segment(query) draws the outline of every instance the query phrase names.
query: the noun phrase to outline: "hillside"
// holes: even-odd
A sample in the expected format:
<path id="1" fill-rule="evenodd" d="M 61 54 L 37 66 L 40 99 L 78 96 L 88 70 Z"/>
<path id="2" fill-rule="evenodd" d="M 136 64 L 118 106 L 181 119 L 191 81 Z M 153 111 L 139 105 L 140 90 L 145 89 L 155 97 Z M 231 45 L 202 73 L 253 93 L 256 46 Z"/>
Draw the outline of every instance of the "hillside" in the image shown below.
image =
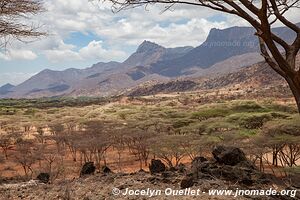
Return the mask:
<path id="1" fill-rule="evenodd" d="M 0 98 L 30 98 L 49 97 L 70 96 L 74 97 L 83 96 L 99 96 L 103 97 L 117 95 L 138 85 L 148 82 L 164 82 L 172 79 L 185 78 L 210 77 L 229 73 L 246 66 L 262 61 L 261 57 L 258 53 L 258 48 L 257 39 L 253 34 L 253 29 L 248 27 L 232 27 L 222 30 L 212 29 L 204 43 L 195 48 L 189 46 L 173 48 L 166 48 L 158 44 L 148 41 L 144 41 L 128 59 L 121 63 L 112 61 L 107 63 L 100 62 L 89 68 L 83 69 L 76 69 L 72 68 L 62 71 L 44 70 L 22 83 L 14 87 L 7 89 L 7 85 L 0 89 Z M 274 31 L 288 41 L 293 39 L 294 35 L 284 27 L 274 28 Z"/>
<path id="2" fill-rule="evenodd" d="M 181 92 L 203 90 L 212 90 L 223 89 L 227 88 L 228 90 L 232 88 L 243 88 L 247 89 L 251 88 L 260 90 L 266 88 L 280 86 L 287 86 L 284 79 L 270 68 L 265 62 L 261 62 L 256 64 L 240 69 L 235 72 L 230 73 L 216 76 L 199 78 L 191 78 L 179 79 L 167 82 L 161 83 L 151 83 L 140 85 L 128 92 L 128 96 L 145 96 L 157 94 L 162 93 L 166 93 Z"/>

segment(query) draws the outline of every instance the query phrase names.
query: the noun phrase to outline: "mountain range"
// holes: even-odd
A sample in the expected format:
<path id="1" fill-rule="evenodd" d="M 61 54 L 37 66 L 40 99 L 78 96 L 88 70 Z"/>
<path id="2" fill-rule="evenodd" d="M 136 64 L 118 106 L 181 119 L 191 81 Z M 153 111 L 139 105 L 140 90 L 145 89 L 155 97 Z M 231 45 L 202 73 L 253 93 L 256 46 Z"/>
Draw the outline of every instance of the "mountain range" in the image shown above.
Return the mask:
<path id="1" fill-rule="evenodd" d="M 16 86 L 8 84 L 0 87 L 0 98 L 31 98 L 61 96 L 108 96 L 123 93 L 124 91 L 149 81 L 164 82 L 183 77 L 213 77 L 222 74 L 227 74 L 249 65 L 262 61 L 262 58 L 259 53 L 258 39 L 254 34 L 254 29 L 249 27 L 233 27 L 222 30 L 216 29 L 211 30 L 205 42 L 195 48 L 189 46 L 173 48 L 167 48 L 149 41 L 144 41 L 133 54 L 123 62 L 100 62 L 86 69 L 76 69 L 72 68 L 62 71 L 44 70 L 22 83 Z M 293 32 L 284 27 L 274 28 L 274 32 L 279 36 L 289 42 L 293 40 L 296 36 Z"/>

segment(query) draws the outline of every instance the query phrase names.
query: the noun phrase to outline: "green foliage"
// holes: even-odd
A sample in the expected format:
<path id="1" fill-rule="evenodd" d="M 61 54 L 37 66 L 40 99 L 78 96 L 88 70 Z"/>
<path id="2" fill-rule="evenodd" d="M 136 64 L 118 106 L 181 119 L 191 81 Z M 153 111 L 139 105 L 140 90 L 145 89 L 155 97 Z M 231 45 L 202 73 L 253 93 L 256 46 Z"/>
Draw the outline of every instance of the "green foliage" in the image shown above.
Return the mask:
<path id="1" fill-rule="evenodd" d="M 266 112 L 269 110 L 265 108 L 257 103 L 258 102 L 252 101 L 242 101 L 240 102 L 236 102 L 231 109 L 234 112 L 248 112 L 246 113 L 253 112 Z"/>
<path id="2" fill-rule="evenodd" d="M 24 115 L 29 115 L 34 116 L 36 112 L 36 109 L 30 108 L 29 108 L 24 111 Z"/>
<path id="3" fill-rule="evenodd" d="M 267 104 L 266 106 L 268 109 L 276 111 L 281 112 L 292 114 L 297 113 L 298 111 L 296 107 L 295 106 L 291 106 L 279 104 L 275 104 L 271 103 L 272 104 Z"/>
<path id="4" fill-rule="evenodd" d="M 69 107 L 81 106 L 94 105 L 92 104 L 100 105 L 108 102 L 115 99 L 92 97 L 80 97 L 76 98 L 66 97 L 53 97 L 51 98 L 30 99 L 1 99 L 0 102 L 0 108 L 4 107 L 11 108 L 39 108 L 44 109 L 54 107 L 62 107 L 71 106 Z"/>
<path id="5" fill-rule="evenodd" d="M 254 129 L 255 130 L 251 129 L 243 129 L 239 131 L 240 134 L 244 136 L 253 136 L 257 135 L 258 131 Z"/>
<path id="6" fill-rule="evenodd" d="M 281 120 L 277 120 L 266 123 L 264 127 L 263 128 L 264 133 L 273 135 L 280 134 L 285 134 L 295 136 L 300 136 L 300 118 L 297 113 L 297 115 L 292 117 L 293 118 Z"/>
<path id="7" fill-rule="evenodd" d="M 296 175 L 300 175 L 300 166 L 295 166 L 297 167 L 286 167 L 285 170 L 288 174 L 289 173 L 290 176 Z"/>
<path id="8" fill-rule="evenodd" d="M 187 113 L 185 112 L 176 111 L 172 110 L 168 110 L 166 111 L 165 111 L 167 119 L 168 118 L 172 118 L 170 119 L 177 118 L 183 118 L 187 117 Z"/>
<path id="9" fill-rule="evenodd" d="M 206 127 L 205 131 L 208 133 L 222 132 L 226 132 L 234 130 L 239 128 L 235 125 L 234 124 L 222 121 L 214 121 L 216 122 L 209 123 Z"/>
<path id="10" fill-rule="evenodd" d="M 176 120 L 172 123 L 172 126 L 175 128 L 179 128 L 187 126 L 195 121 L 188 119 L 178 119 Z"/>
<path id="11" fill-rule="evenodd" d="M 15 115 L 17 111 L 15 110 L 17 109 L 9 108 L 2 108 L 0 111 L 0 115 Z"/>
<path id="12" fill-rule="evenodd" d="M 237 113 L 230 115 L 227 119 L 227 121 L 231 123 L 235 123 L 239 125 L 240 127 L 248 129 L 257 129 L 261 128 L 264 124 L 265 123 L 275 118 L 281 118 L 282 116 L 283 115 L 272 113 Z"/>
<path id="13" fill-rule="evenodd" d="M 195 112 L 192 113 L 192 119 L 197 119 L 201 121 L 209 119 L 209 118 L 224 117 L 227 115 L 228 115 L 229 111 L 227 109 L 217 108 L 206 108 L 199 111 Z"/>

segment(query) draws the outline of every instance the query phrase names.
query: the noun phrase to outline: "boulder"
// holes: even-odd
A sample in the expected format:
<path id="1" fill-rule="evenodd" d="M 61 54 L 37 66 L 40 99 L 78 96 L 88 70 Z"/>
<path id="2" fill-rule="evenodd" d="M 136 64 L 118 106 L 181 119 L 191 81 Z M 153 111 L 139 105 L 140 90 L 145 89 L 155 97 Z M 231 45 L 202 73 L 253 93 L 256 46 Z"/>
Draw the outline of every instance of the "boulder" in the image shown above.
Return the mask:
<path id="1" fill-rule="evenodd" d="M 178 168 L 178 172 L 181 173 L 185 173 L 186 171 L 186 166 L 184 164 L 180 163 L 177 168 Z"/>
<path id="2" fill-rule="evenodd" d="M 247 161 L 247 159 L 243 151 L 242 152 L 239 148 L 233 147 L 218 146 L 213 149 L 212 153 L 215 159 L 219 164 L 223 164 L 227 165 L 234 166 L 242 162 Z"/>
<path id="3" fill-rule="evenodd" d="M 193 177 L 187 177 L 183 179 L 180 184 L 182 190 L 183 189 L 184 189 L 192 187 L 194 185 L 194 181 Z"/>
<path id="4" fill-rule="evenodd" d="M 206 161 L 209 161 L 204 157 L 198 156 L 200 157 L 196 157 L 193 159 L 191 165 L 192 163 L 192 168 L 195 167 L 200 164 Z"/>
<path id="5" fill-rule="evenodd" d="M 163 173 L 161 174 L 163 178 L 169 178 L 174 176 L 174 172 L 170 171 L 163 171 L 165 172 L 161 172 Z"/>
<path id="6" fill-rule="evenodd" d="M 170 167 L 168 170 L 168 171 L 175 172 L 177 171 L 177 168 L 175 167 Z"/>
<path id="7" fill-rule="evenodd" d="M 199 158 L 193 161 L 190 177 L 191 176 L 195 179 L 193 180 L 198 180 L 202 179 L 204 180 L 219 179 L 241 184 L 245 186 L 251 186 L 255 184 L 262 184 L 260 185 L 268 184 L 270 178 L 263 173 L 258 170 L 250 161 L 248 161 L 245 155 L 239 148 L 219 146 L 214 148 L 212 153 L 214 156 L 215 160 L 208 161 L 202 158 Z"/>
<path id="8" fill-rule="evenodd" d="M 96 168 L 94 164 L 94 162 L 86 162 L 83 166 L 80 173 L 80 176 L 85 175 L 93 174 L 95 172 Z"/>
<path id="9" fill-rule="evenodd" d="M 106 174 L 112 173 L 111 169 L 109 167 L 105 166 L 102 168 L 102 172 Z"/>
<path id="10" fill-rule="evenodd" d="M 160 160 L 158 160 L 152 159 L 151 162 L 150 166 L 149 164 L 149 169 L 151 173 L 152 174 L 164 172 L 166 169 L 166 167 L 164 163 Z"/>
<path id="11" fill-rule="evenodd" d="M 41 182 L 46 184 L 47 183 L 50 181 L 50 174 L 48 173 L 40 173 L 37 177 L 37 179 Z"/>

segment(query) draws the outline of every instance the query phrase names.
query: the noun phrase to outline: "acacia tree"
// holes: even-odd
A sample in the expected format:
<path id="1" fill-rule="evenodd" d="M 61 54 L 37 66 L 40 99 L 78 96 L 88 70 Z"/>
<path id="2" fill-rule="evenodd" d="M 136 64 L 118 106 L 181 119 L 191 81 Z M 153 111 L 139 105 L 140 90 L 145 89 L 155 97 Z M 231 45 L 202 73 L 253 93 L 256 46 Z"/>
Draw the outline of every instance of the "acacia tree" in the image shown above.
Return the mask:
<path id="1" fill-rule="evenodd" d="M 285 15 L 289 10 L 294 9 L 294 11 L 299 12 L 300 0 L 109 0 L 113 3 L 113 7 L 116 11 L 151 4 L 163 4 L 166 6 L 166 10 L 171 8 L 174 4 L 188 4 L 188 5 L 204 7 L 225 13 L 235 15 L 247 21 L 256 31 L 255 35 L 258 37 L 260 46 L 261 53 L 267 63 L 279 74 L 286 80 L 294 96 L 300 113 L 300 73 L 299 66 L 296 65 L 296 55 L 298 54 L 300 46 L 300 27 L 288 19 Z M 286 41 L 275 34 L 271 28 L 275 22 L 279 22 L 296 33 L 296 37 L 292 43 L 290 44 Z"/>
<path id="2" fill-rule="evenodd" d="M 0 146 L 2 149 L 6 159 L 8 159 L 8 150 L 11 150 L 13 147 L 13 142 L 10 136 L 11 135 L 0 135 Z"/>
<path id="3" fill-rule="evenodd" d="M 24 23 L 24 19 L 28 20 L 31 15 L 35 15 L 43 11 L 42 3 L 38 0 L 1 0 L 0 3 L 0 47 L 4 47 L 10 38 L 14 38 L 20 40 L 23 38 L 33 37 L 37 37 L 45 35 L 45 33 L 38 31 L 38 27 L 33 26 L 28 24 L 29 23 Z"/>

